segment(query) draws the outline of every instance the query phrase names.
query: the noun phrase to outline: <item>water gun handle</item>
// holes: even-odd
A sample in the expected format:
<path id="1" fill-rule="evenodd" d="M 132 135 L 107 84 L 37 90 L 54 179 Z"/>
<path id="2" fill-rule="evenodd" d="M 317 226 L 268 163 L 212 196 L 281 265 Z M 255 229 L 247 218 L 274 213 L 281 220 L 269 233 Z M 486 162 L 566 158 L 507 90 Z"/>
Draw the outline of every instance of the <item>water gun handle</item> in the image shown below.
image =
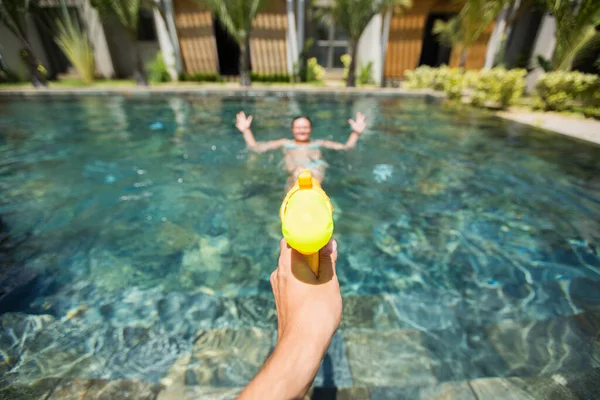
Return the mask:
<path id="1" fill-rule="evenodd" d="M 310 269 L 314 272 L 315 276 L 319 277 L 319 254 L 318 252 L 313 254 L 308 255 L 304 255 Z"/>

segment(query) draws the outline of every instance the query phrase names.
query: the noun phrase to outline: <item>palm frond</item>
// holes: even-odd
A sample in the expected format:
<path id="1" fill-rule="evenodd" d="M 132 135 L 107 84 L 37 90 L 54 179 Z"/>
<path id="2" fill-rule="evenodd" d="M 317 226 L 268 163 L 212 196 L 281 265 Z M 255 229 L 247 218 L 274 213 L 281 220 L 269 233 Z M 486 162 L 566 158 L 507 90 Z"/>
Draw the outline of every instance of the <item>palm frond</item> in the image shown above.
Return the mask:
<path id="1" fill-rule="evenodd" d="M 27 18 L 30 8 L 30 0 L 0 0 L 0 23 L 4 24 L 19 40 L 27 41 L 28 36 L 27 31 Z"/>
<path id="2" fill-rule="evenodd" d="M 239 44 L 246 41 L 250 34 L 253 20 L 255 19 L 258 13 L 266 4 L 266 0 L 197 0 L 207 5 L 216 15 L 224 27 Z"/>
<path id="3" fill-rule="evenodd" d="M 555 69 L 569 70 L 571 67 L 573 59 L 577 51 L 582 48 L 585 44 L 593 35 L 593 27 L 600 22 L 600 1 L 596 0 L 582 0 L 578 2 L 562 0 L 547 0 L 547 6 L 556 20 L 556 46 L 553 58 L 553 64 Z"/>
<path id="4" fill-rule="evenodd" d="M 59 19 L 56 22 L 58 29 L 58 34 L 55 41 L 73 65 L 85 83 L 90 83 L 94 80 L 95 68 L 94 52 L 85 31 L 69 17 L 65 15 L 64 22 Z"/>
<path id="5" fill-rule="evenodd" d="M 139 16 L 140 9 L 152 9 L 153 3 L 148 0 L 92 0 L 92 4 L 105 19 L 108 16 L 115 16 L 131 37 L 135 37 L 137 33 Z"/>
<path id="6" fill-rule="evenodd" d="M 366 0 L 334 0 L 331 14 L 337 25 L 341 26 L 348 34 L 351 39 L 356 42 L 359 38 L 373 17 L 378 14 L 383 12 L 390 7 L 395 6 L 407 8 L 412 6 L 412 0 L 382 0 L 378 1 Z"/>

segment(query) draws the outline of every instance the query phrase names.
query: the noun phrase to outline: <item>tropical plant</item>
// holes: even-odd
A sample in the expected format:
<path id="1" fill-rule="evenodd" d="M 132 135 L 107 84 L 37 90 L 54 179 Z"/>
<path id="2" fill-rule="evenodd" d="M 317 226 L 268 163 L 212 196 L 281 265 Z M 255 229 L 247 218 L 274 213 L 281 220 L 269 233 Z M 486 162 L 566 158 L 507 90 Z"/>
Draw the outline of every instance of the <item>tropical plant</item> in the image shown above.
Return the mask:
<path id="1" fill-rule="evenodd" d="M 217 16 L 225 28 L 230 34 L 233 39 L 238 43 L 240 50 L 239 66 L 240 74 L 240 84 L 243 86 L 251 86 L 251 81 L 249 71 L 249 40 L 251 33 L 253 21 L 258 13 L 266 3 L 266 0 L 196 0 L 208 5 Z"/>
<path id="2" fill-rule="evenodd" d="M 163 52 L 158 52 L 156 56 L 152 61 L 147 64 L 147 69 L 149 73 L 149 81 L 153 83 L 167 82 L 171 81 L 171 77 L 168 71 L 168 69 L 162 53 Z"/>
<path id="3" fill-rule="evenodd" d="M 467 0 L 457 16 L 453 17 L 448 21 L 437 20 L 434 25 L 433 32 L 437 34 L 442 42 L 448 45 L 460 48 L 459 67 L 464 68 L 469 50 L 475 43 L 483 32 L 497 16 L 505 5 L 506 1 L 502 0 L 488 1 L 490 0 Z"/>
<path id="4" fill-rule="evenodd" d="M 120 24 L 125 30 L 129 39 L 132 44 L 132 50 L 134 62 L 134 79 L 138 85 L 147 85 L 148 81 L 141 56 L 141 52 L 138 46 L 137 38 L 139 17 L 139 13 L 141 9 L 153 10 L 154 4 L 153 0 L 92 0 L 92 4 L 99 12 L 103 19 L 115 17 Z"/>
<path id="5" fill-rule="evenodd" d="M 331 14 L 337 26 L 339 26 L 347 32 L 349 40 L 349 47 L 348 52 L 351 58 L 348 75 L 346 81 L 346 86 L 353 87 L 356 85 L 356 68 L 357 50 L 358 42 L 362 33 L 374 16 L 383 12 L 393 6 L 401 6 L 406 8 L 412 6 L 412 0 L 381 0 L 377 1 L 369 0 L 334 0 Z"/>
<path id="6" fill-rule="evenodd" d="M 600 24 L 600 1 L 596 0 L 582 0 L 578 1 L 558 0 L 546 0 L 546 5 L 548 9 L 556 19 L 556 46 L 552 61 L 553 66 L 555 70 L 570 70 L 575 56 L 595 35 L 595 26 Z"/>
<path id="7" fill-rule="evenodd" d="M 64 0 L 62 0 L 61 5 L 63 9 L 63 20 L 57 20 L 58 35 L 54 39 L 57 44 L 79 74 L 84 83 L 89 84 L 94 80 L 95 72 L 95 64 L 94 51 L 88 39 L 87 33 L 80 27 L 75 18 L 73 18 L 68 14 Z"/>
<path id="8" fill-rule="evenodd" d="M 6 26 L 18 39 L 23 47 L 22 52 L 24 56 L 31 75 L 31 80 L 34 87 L 47 86 L 47 80 L 44 72 L 45 70 L 35 55 L 29 40 L 28 29 L 28 16 L 31 11 L 34 10 L 37 4 L 37 0 L 0 0 L 0 22 Z"/>
<path id="9" fill-rule="evenodd" d="M 479 71 L 477 79 L 475 83 L 472 95 L 472 104 L 505 108 L 513 104 L 522 96 L 525 86 L 525 76 L 527 72 L 525 69 L 515 69 L 507 70 L 501 67 L 497 67 L 490 70 L 485 70 Z"/>
<path id="10" fill-rule="evenodd" d="M 372 78 L 373 72 L 373 63 L 374 62 L 370 61 L 368 63 L 361 65 L 359 74 L 358 79 L 360 85 L 366 85 L 374 83 Z"/>
<path id="11" fill-rule="evenodd" d="M 319 82 L 323 80 L 325 74 L 325 70 L 322 66 L 318 64 L 316 57 L 312 57 L 307 60 L 306 82 Z"/>
<path id="12" fill-rule="evenodd" d="M 574 104 L 579 103 L 587 107 L 597 108 L 600 107 L 600 78 L 594 74 L 585 74 L 578 72 L 555 71 L 543 74 L 536 83 L 536 90 L 538 98 L 538 106 L 546 110 L 554 110 L 561 111 L 570 109 Z"/>

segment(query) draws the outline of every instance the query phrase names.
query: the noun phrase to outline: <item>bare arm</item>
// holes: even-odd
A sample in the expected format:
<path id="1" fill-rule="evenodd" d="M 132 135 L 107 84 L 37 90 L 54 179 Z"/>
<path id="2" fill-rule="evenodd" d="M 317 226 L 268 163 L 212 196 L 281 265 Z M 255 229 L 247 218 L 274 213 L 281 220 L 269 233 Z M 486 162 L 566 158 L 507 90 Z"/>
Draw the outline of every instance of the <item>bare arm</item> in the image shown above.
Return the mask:
<path id="1" fill-rule="evenodd" d="M 287 141 L 287 139 L 279 139 L 270 141 L 262 142 L 257 142 L 255 139 L 250 127 L 253 118 L 250 114 L 247 118 L 244 112 L 241 112 L 236 115 L 236 127 L 242 134 L 248 148 L 252 151 L 258 152 L 262 152 L 279 148 L 283 147 Z"/>
<path id="2" fill-rule="evenodd" d="M 355 147 L 359 137 L 362 133 L 366 127 L 366 120 L 364 115 L 359 112 L 356 116 L 356 121 L 349 119 L 348 121 L 351 126 L 352 131 L 346 143 L 342 143 L 329 140 L 324 140 L 318 141 L 320 145 L 326 148 L 334 150 L 349 150 Z"/>
<path id="3" fill-rule="evenodd" d="M 333 239 L 319 252 L 320 260 L 320 271 L 318 279 L 309 267 L 304 257 L 291 248 L 282 240 L 280 246 L 281 251 L 277 270 L 270 275 L 277 313 L 278 329 L 278 341 L 274 351 L 261 370 L 243 391 L 239 399 L 244 400 L 256 399 L 265 400 L 295 399 L 300 398 L 308 391 L 318 371 L 321 361 L 340 322 L 342 314 L 342 300 L 335 268 L 337 256 L 337 244 Z"/>

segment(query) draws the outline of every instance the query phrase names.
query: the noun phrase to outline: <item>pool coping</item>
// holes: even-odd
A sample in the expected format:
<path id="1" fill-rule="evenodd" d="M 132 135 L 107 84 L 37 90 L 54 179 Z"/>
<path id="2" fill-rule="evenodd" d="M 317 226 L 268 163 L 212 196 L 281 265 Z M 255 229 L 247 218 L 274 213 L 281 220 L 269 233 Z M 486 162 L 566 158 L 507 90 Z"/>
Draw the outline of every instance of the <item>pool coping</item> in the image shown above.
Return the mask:
<path id="1" fill-rule="evenodd" d="M 211 85 L 202 86 L 180 85 L 145 87 L 134 87 L 78 88 L 50 88 L 36 89 L 32 87 L 16 88 L 0 88 L 0 99 L 13 98 L 49 98 L 53 97 L 64 98 L 73 98 L 89 96 L 113 96 L 118 95 L 130 97 L 170 96 L 175 95 L 198 96 L 216 95 L 223 96 L 256 97 L 268 95 L 274 95 L 280 97 L 291 97 L 307 95 L 316 95 L 338 97 L 359 97 L 408 98 L 423 99 L 430 102 L 443 102 L 446 97 L 443 93 L 427 89 L 409 90 L 398 88 L 362 88 L 328 87 L 271 86 L 254 86 L 246 88 L 237 86 Z"/>

